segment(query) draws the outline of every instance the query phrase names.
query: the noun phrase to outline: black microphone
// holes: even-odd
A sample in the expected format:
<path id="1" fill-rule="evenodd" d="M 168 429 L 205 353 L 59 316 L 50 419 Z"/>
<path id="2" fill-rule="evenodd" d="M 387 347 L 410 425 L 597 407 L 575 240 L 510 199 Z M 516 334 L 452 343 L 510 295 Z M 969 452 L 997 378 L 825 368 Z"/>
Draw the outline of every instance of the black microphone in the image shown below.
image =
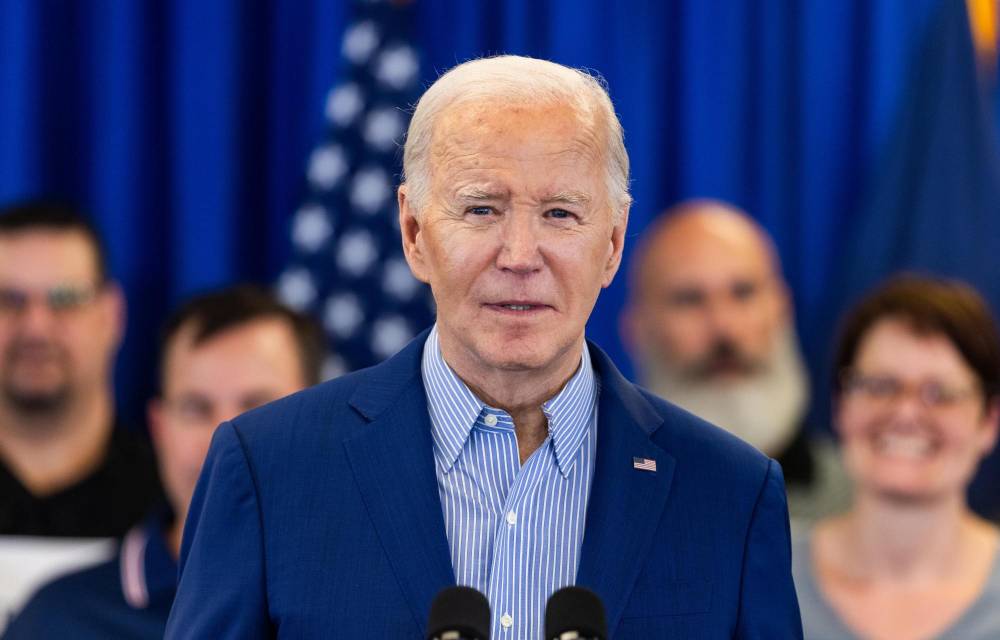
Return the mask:
<path id="1" fill-rule="evenodd" d="M 439 592 L 432 603 L 429 615 L 426 636 L 426 640 L 489 640 L 490 632 L 490 608 L 487 598 L 476 589 L 462 586 L 448 587 Z"/>
<path id="2" fill-rule="evenodd" d="M 598 596 L 590 590 L 581 587 L 570 586 L 561 589 L 552 594 L 547 602 L 545 616 L 545 640 L 607 640 L 607 626 L 603 604 Z"/>

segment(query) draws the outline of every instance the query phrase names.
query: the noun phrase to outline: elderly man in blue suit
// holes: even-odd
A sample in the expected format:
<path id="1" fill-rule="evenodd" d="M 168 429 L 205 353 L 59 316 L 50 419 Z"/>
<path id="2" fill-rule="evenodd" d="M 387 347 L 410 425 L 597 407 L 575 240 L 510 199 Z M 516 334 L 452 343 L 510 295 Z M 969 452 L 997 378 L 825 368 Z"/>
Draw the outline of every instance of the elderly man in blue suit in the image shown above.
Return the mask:
<path id="1" fill-rule="evenodd" d="M 802 638 L 791 573 L 787 513 L 780 467 L 748 445 L 626 382 L 603 352 L 584 338 L 584 328 L 600 290 L 611 282 L 620 264 L 629 207 L 628 164 L 621 127 L 602 84 L 586 73 L 541 60 L 507 56 L 466 62 L 443 75 L 421 97 L 411 121 L 404 154 L 405 181 L 398 193 L 404 253 L 415 276 L 431 285 L 437 305 L 437 324 L 388 361 L 276 402 L 225 423 L 216 431 L 184 532 L 179 590 L 168 627 L 167 638 L 421 638 L 434 594 L 455 583 L 482 590 L 492 604 L 492 638 L 540 639 L 545 601 L 558 588 L 577 583 L 602 597 L 613 638 Z"/>

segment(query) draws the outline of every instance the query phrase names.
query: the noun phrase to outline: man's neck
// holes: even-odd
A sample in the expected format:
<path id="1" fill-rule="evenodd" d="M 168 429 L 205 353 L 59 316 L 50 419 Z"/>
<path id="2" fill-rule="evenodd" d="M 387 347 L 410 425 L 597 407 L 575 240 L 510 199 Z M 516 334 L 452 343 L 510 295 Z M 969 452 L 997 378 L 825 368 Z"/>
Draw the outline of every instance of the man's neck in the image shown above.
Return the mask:
<path id="1" fill-rule="evenodd" d="M 166 544 L 168 551 L 175 561 L 179 559 L 183 536 L 183 530 L 186 518 L 186 513 L 182 513 L 177 515 L 173 523 L 165 530 Z"/>
<path id="2" fill-rule="evenodd" d="M 486 404 L 506 411 L 513 418 L 518 444 L 520 462 L 524 463 L 545 440 L 548 435 L 548 422 L 542 410 L 542 405 L 556 395 L 579 368 L 585 343 L 581 341 L 547 368 L 508 370 L 475 366 L 469 359 L 450 353 L 445 344 L 441 344 L 442 356 L 459 378 Z"/>
<path id="3" fill-rule="evenodd" d="M 53 494 L 81 480 L 102 462 L 113 425 L 110 393 L 94 393 L 76 400 L 62 412 L 44 415 L 23 416 L 6 405 L 0 405 L 0 456 L 12 474 L 35 496 L 44 496 Z"/>

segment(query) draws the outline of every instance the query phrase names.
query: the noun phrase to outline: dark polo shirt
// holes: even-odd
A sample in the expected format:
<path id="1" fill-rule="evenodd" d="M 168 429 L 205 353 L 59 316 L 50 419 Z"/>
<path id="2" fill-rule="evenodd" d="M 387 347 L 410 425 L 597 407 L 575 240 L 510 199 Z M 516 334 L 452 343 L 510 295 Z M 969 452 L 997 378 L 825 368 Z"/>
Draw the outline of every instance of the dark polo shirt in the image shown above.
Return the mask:
<path id="1" fill-rule="evenodd" d="M 5 465 L 0 461 L 0 535 L 83 537 L 120 537 L 143 518 L 162 497 L 154 456 L 147 442 L 139 435 L 116 426 L 109 441 L 106 454 L 99 467 L 75 484 L 51 495 L 35 496 L 24 487 Z"/>

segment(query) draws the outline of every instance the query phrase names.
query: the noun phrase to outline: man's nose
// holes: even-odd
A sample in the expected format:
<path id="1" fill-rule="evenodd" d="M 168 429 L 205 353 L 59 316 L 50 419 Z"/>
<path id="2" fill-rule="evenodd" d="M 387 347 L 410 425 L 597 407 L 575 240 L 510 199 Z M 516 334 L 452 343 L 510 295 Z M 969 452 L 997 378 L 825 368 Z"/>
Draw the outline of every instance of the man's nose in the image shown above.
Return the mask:
<path id="1" fill-rule="evenodd" d="M 539 229 L 532 217 L 526 213 L 514 212 L 506 217 L 502 224 L 501 235 L 501 246 L 497 261 L 498 268 L 515 273 L 529 273 L 539 270 L 543 264 L 543 259 L 539 249 Z"/>
<path id="2" fill-rule="evenodd" d="M 716 296 L 709 299 L 706 305 L 707 315 L 706 321 L 716 334 L 730 338 L 735 337 L 739 332 L 743 320 L 740 315 L 737 305 L 723 297 Z"/>
<path id="3" fill-rule="evenodd" d="M 20 323 L 22 330 L 30 334 L 41 334 L 50 332 L 55 324 L 56 320 L 55 315 L 47 303 L 43 300 L 39 300 L 29 299 L 20 313 Z"/>

